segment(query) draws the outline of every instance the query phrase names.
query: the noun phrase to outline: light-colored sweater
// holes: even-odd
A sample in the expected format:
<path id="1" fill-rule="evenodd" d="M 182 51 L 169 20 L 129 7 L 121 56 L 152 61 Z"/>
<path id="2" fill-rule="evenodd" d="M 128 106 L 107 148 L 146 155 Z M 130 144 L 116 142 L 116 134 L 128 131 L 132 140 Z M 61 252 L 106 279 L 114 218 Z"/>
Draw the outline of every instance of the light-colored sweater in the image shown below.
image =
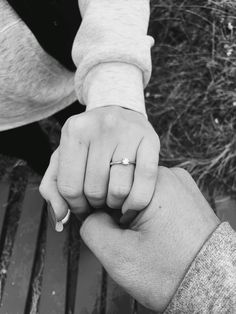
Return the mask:
<path id="1" fill-rule="evenodd" d="M 74 42 L 73 49 L 73 58 L 77 68 L 76 75 L 68 71 L 42 49 L 33 34 L 8 4 L 6 0 L 0 0 L 0 131 L 12 128 L 36 121 L 47 117 L 69 105 L 78 98 L 82 104 L 87 105 L 87 111 L 95 107 L 110 105 L 117 105 L 135 110 L 146 115 L 143 89 L 148 82 L 151 74 L 151 58 L 150 51 L 153 44 L 153 39 L 146 35 L 149 21 L 149 0 L 78 0 L 83 20 Z"/>

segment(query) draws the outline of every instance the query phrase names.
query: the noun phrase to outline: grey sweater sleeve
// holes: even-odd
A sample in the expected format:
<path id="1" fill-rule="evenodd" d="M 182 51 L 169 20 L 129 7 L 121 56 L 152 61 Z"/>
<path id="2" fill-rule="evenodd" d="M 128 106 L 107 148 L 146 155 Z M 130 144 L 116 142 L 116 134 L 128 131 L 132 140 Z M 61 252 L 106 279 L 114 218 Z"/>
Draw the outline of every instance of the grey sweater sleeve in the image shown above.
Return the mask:
<path id="1" fill-rule="evenodd" d="M 150 79 L 152 67 L 151 56 L 151 47 L 154 43 L 154 39 L 147 35 L 150 13 L 150 0 L 79 0 L 79 4 L 83 20 L 74 41 L 72 52 L 72 56 L 77 69 L 75 77 L 75 89 L 78 99 L 82 104 L 86 104 L 86 110 L 105 106 L 116 105 L 137 111 L 146 115 L 144 96 L 144 86 L 146 86 Z"/>
<path id="2" fill-rule="evenodd" d="M 164 314 L 177 313 L 192 313 L 215 313 L 236 313 L 236 234 L 228 223 L 221 223 L 216 230 L 202 248 L 193 262 L 169 305 Z"/>

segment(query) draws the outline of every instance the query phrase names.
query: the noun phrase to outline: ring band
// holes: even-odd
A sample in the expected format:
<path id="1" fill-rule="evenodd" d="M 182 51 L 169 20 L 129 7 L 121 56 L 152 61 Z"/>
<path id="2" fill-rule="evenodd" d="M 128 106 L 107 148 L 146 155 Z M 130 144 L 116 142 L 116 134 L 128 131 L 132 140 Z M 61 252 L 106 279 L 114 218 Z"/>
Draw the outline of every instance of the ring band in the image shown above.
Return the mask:
<path id="1" fill-rule="evenodd" d="M 70 210 L 69 208 L 68 211 L 66 215 L 61 221 L 57 221 L 55 226 L 55 230 L 58 232 L 62 232 L 64 228 L 64 226 L 69 220 L 71 211 Z"/>
<path id="2" fill-rule="evenodd" d="M 118 161 L 116 161 L 110 162 L 110 166 L 122 164 L 121 165 L 127 166 L 130 165 L 136 165 L 136 162 L 132 161 L 131 161 L 127 158 L 123 158 L 122 160 Z"/>
<path id="3" fill-rule="evenodd" d="M 66 215 L 61 221 L 63 225 L 67 223 L 69 220 L 71 212 L 69 208 L 68 211 Z"/>

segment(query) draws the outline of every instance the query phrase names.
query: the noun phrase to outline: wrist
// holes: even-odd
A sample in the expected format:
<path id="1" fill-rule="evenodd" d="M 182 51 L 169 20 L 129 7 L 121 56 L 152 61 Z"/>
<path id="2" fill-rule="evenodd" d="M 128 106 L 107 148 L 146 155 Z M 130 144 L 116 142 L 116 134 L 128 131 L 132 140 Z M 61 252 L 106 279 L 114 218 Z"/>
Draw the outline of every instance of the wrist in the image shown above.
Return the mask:
<path id="1" fill-rule="evenodd" d="M 139 112 L 146 116 L 144 93 L 143 78 L 142 71 L 138 67 L 124 63 L 115 62 L 113 63 L 103 63 L 94 67 L 87 75 L 83 85 L 83 100 L 87 107 L 87 111 L 95 108 L 114 105 Z"/>

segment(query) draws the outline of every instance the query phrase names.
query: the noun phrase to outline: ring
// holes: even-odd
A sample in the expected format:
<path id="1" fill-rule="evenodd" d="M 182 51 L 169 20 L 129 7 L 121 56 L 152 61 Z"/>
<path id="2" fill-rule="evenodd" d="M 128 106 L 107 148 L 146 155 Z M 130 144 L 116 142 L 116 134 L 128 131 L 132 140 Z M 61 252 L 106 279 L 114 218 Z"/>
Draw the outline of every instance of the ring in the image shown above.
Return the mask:
<path id="1" fill-rule="evenodd" d="M 123 158 L 122 160 L 118 161 L 110 162 L 110 166 L 121 164 L 121 165 L 125 165 L 125 166 L 129 165 L 133 164 L 131 165 L 136 165 L 136 162 L 132 161 L 131 161 L 127 158 Z"/>
<path id="2" fill-rule="evenodd" d="M 69 220 L 71 212 L 69 208 L 68 211 L 66 215 L 61 221 L 63 225 L 67 223 Z"/>
<path id="3" fill-rule="evenodd" d="M 70 210 L 69 208 L 68 211 L 66 215 L 61 221 L 57 221 L 55 226 L 55 230 L 58 232 L 62 232 L 64 228 L 64 226 L 69 220 L 71 211 Z"/>

